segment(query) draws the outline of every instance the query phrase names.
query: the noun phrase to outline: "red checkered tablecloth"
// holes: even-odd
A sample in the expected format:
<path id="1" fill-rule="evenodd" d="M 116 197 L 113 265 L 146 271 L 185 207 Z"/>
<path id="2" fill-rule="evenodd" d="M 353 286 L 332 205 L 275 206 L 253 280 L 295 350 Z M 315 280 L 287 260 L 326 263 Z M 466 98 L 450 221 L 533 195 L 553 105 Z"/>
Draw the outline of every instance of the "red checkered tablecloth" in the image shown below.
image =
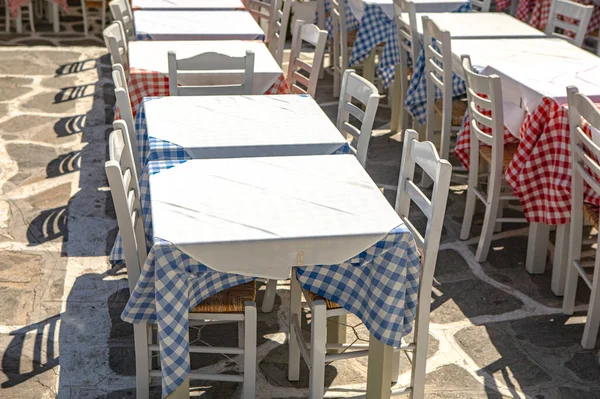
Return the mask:
<path id="1" fill-rule="evenodd" d="M 570 139 L 567 107 L 556 103 L 553 99 L 545 97 L 533 112 L 526 115 L 520 129 L 520 141 L 516 154 L 506 170 L 506 181 L 520 200 L 523 210 L 528 221 L 552 225 L 570 223 L 571 179 L 571 164 Z M 464 165 L 468 166 L 470 143 L 470 131 L 468 124 L 464 123 L 454 153 Z M 589 204 L 600 205 L 600 198 L 589 188 L 584 199 Z M 516 142 L 516 138 L 505 129 L 505 142 Z M 600 102 L 596 105 L 600 108 Z"/>
<path id="2" fill-rule="evenodd" d="M 158 72 L 135 68 L 131 68 L 129 80 L 128 84 L 132 110 L 135 117 L 139 105 L 144 97 L 169 96 L 169 87 L 168 76 Z M 289 94 L 290 90 L 286 80 L 282 73 L 272 85 L 268 89 L 264 94 Z M 115 119 L 119 118 L 118 109 L 115 113 Z"/>
<path id="3" fill-rule="evenodd" d="M 551 0 L 519 0 L 516 17 L 521 20 L 540 30 L 544 30 L 548 21 L 551 4 Z M 590 23 L 588 27 L 588 34 L 592 33 L 600 27 L 600 6 L 596 4 L 591 0 L 573 0 L 578 3 L 588 5 L 594 5 L 594 9 Z M 510 0 L 500 0 L 509 4 L 510 4 Z"/>
<path id="4" fill-rule="evenodd" d="M 19 9 L 24 6 L 28 4 L 30 0 L 8 0 L 8 7 L 12 15 L 15 16 L 17 15 Z M 69 7 L 67 1 L 68 0 L 48 0 L 59 5 L 60 6 L 67 12 L 69 11 Z"/>
<path id="5" fill-rule="evenodd" d="M 502 11 L 510 7 L 512 2 L 512 0 L 496 0 L 496 10 L 498 11 Z"/>

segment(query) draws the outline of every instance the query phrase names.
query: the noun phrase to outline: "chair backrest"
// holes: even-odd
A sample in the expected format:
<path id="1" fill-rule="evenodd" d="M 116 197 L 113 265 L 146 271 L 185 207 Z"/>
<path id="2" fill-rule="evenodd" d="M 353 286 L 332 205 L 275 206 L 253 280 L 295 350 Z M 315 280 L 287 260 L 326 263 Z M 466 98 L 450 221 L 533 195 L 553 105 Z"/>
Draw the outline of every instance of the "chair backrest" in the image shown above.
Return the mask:
<path id="1" fill-rule="evenodd" d="M 137 171 L 141 173 L 141 166 L 138 148 L 137 135 L 130 99 L 127 80 L 124 73 L 123 67 L 119 64 L 114 64 L 112 75 L 115 87 L 115 93 L 117 104 L 121 118 L 122 118 L 127 126 L 127 131 L 129 135 L 129 140 L 132 145 L 131 151 L 134 157 L 134 161 Z"/>
<path id="2" fill-rule="evenodd" d="M 354 70 L 349 69 L 344 72 L 339 102 L 337 120 L 337 127 L 344 136 L 351 135 L 352 139 L 351 148 L 362 165 L 366 166 L 367 151 L 380 98 L 377 88 L 370 82 L 364 78 L 356 74 Z M 360 129 L 351 123 L 350 115 L 361 123 Z M 359 106 L 354 104 L 359 102 Z M 364 110 L 360 106 L 364 106 Z"/>
<path id="3" fill-rule="evenodd" d="M 485 12 L 489 12 L 491 7 L 491 0 L 471 0 L 471 7 L 473 11 Z"/>
<path id="4" fill-rule="evenodd" d="M 407 129 L 403 137 L 404 142 L 396 202 L 396 210 L 400 217 L 412 234 L 422 255 L 418 296 L 414 332 L 414 339 L 415 349 L 412 361 L 413 367 L 411 386 L 422 391 L 424 383 L 426 367 L 431 296 L 433 280 L 437 259 L 452 171 L 452 165 L 446 160 L 440 159 L 434 146 L 431 142 L 418 142 L 418 133 L 413 130 Z M 427 226 L 423 236 L 408 219 L 411 201 L 415 203 L 427 217 Z M 414 179 L 415 165 L 419 166 L 433 181 L 433 190 L 430 200 L 415 183 Z"/>
<path id="5" fill-rule="evenodd" d="M 436 90 L 441 91 L 443 104 L 440 155 L 444 159 L 448 159 L 449 154 L 450 138 L 452 124 L 452 66 L 451 37 L 449 32 L 445 30 L 441 30 L 433 21 L 426 16 L 422 17 L 424 37 L 423 44 L 424 48 L 425 64 L 427 105 L 426 112 L 426 121 L 427 137 L 432 137 L 437 124 L 435 116 L 435 106 Z"/>
<path id="6" fill-rule="evenodd" d="M 583 182 L 587 183 L 597 195 L 600 195 L 600 145 L 591 137 L 587 134 L 585 130 L 593 130 L 600 131 L 600 111 L 588 97 L 578 92 L 577 88 L 571 85 L 567 89 L 571 147 L 572 177 L 572 220 L 578 212 L 580 215 L 583 204 L 584 191 Z"/>
<path id="7" fill-rule="evenodd" d="M 273 20 L 272 28 L 270 32 L 271 36 L 268 42 L 269 50 L 279 65 L 282 66 L 286 37 L 292 3 L 292 0 L 283 1 L 283 8 L 278 7 L 276 11 Z"/>
<path id="8" fill-rule="evenodd" d="M 127 40 L 135 38 L 135 32 L 133 14 L 132 10 L 128 2 L 130 0 L 112 0 L 109 2 L 109 6 L 113 19 L 116 21 L 120 21 L 123 25 L 125 36 Z"/>
<path id="9" fill-rule="evenodd" d="M 127 269 L 130 292 L 134 289 L 147 255 L 147 252 L 140 200 L 140 191 L 132 154 L 128 149 L 132 144 L 127 144 L 128 136 L 126 124 L 115 120 L 114 129 L 109 138 L 109 159 L 105 164 L 105 169 L 115 209 L 120 232 Z"/>
<path id="10" fill-rule="evenodd" d="M 293 94 L 309 94 L 314 98 L 319 77 L 319 73 L 323 59 L 325 46 L 327 38 L 327 31 L 321 30 L 314 24 L 306 24 L 304 21 L 298 20 L 295 25 L 290 55 L 287 78 L 290 89 Z M 315 47 L 312 64 L 306 61 L 301 59 L 301 52 L 305 42 Z"/>
<path id="11" fill-rule="evenodd" d="M 246 51 L 246 55 L 241 57 L 234 57 L 223 54 L 212 52 L 204 53 L 185 59 L 177 59 L 175 51 L 168 51 L 169 86 L 170 96 L 211 95 L 231 95 L 252 94 L 254 74 L 254 59 L 255 55 L 253 51 Z M 209 79 L 211 75 L 231 74 L 233 77 L 227 79 L 227 84 L 182 86 L 178 85 L 179 76 L 190 73 Z M 236 79 L 235 75 L 241 75 L 243 79 Z M 235 81 L 241 80 L 241 83 Z"/>
<path id="12" fill-rule="evenodd" d="M 112 64 L 128 65 L 128 47 L 122 23 L 119 21 L 115 21 L 103 30 L 103 36 L 105 44 L 111 56 Z"/>
<path id="13" fill-rule="evenodd" d="M 494 74 L 489 76 L 477 74 L 472 67 L 470 57 L 462 55 L 462 64 L 467 90 L 469 123 L 470 127 L 470 170 L 475 171 L 474 176 L 478 176 L 479 160 L 479 150 L 480 142 L 492 148 L 492 159 L 490 167 L 491 181 L 499 174 L 501 175 L 503 170 L 504 142 L 504 125 L 502 91 L 500 77 Z"/>
<path id="14" fill-rule="evenodd" d="M 253 16 L 257 23 L 261 24 L 263 20 L 267 21 L 267 25 L 266 40 L 270 47 L 276 15 L 282 0 L 272 0 L 268 1 L 264 0 L 246 0 L 246 10 Z"/>
<path id="15" fill-rule="evenodd" d="M 346 14 L 348 11 L 346 7 L 346 2 L 343 0 L 330 0 L 331 14 L 333 26 L 333 48 L 334 66 L 338 66 L 343 71 L 347 68 L 349 60 L 348 49 L 348 39 L 346 23 Z"/>
<path id="16" fill-rule="evenodd" d="M 553 0 L 552 3 L 545 33 L 550 36 L 554 36 L 563 38 L 580 47 L 582 46 L 585 38 L 594 7 L 591 5 L 587 6 L 566 0 Z M 556 28 L 560 29 L 562 33 L 556 33 Z M 573 36 L 569 35 L 570 32 Z"/>

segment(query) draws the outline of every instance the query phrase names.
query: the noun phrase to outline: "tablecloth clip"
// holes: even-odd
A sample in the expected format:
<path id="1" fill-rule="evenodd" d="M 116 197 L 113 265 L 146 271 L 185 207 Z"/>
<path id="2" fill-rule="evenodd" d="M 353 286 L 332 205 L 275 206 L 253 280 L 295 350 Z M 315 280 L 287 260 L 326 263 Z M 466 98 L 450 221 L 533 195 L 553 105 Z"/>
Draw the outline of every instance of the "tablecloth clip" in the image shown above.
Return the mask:
<path id="1" fill-rule="evenodd" d="M 297 256 L 297 266 L 302 266 L 304 265 L 303 254 L 304 256 L 303 251 L 298 251 Z"/>

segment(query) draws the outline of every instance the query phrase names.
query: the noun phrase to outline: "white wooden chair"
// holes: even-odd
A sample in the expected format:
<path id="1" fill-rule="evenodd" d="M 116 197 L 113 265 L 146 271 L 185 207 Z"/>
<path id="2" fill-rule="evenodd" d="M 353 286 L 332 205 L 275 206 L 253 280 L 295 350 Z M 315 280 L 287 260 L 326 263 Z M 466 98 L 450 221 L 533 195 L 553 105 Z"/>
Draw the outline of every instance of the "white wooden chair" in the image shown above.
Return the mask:
<path id="1" fill-rule="evenodd" d="M 88 7 L 95 8 L 99 9 L 101 16 L 101 29 L 104 31 L 106 24 L 107 14 L 106 16 L 107 0 L 81 0 L 82 18 L 83 19 L 84 31 L 85 36 L 88 36 L 89 32 L 89 24 L 87 12 L 88 12 Z"/>
<path id="2" fill-rule="evenodd" d="M 349 40 L 346 23 L 346 13 L 349 11 L 344 0 L 330 0 L 330 13 L 332 18 L 333 30 L 333 52 L 332 56 L 333 60 L 332 64 L 334 81 L 333 92 L 334 99 L 340 91 L 340 84 L 345 71 L 348 67 L 349 60 L 349 56 L 352 50 L 352 46 Z"/>
<path id="3" fill-rule="evenodd" d="M 313 97 L 315 96 L 320 71 L 323 60 L 324 50 L 327 38 L 327 31 L 319 29 L 316 25 L 310 24 L 306 24 L 304 21 L 298 20 L 295 25 L 290 55 L 287 77 L 288 84 L 292 93 L 297 94 L 308 94 Z M 315 47 L 312 64 L 301 59 L 301 52 L 305 42 Z"/>
<path id="4" fill-rule="evenodd" d="M 277 19 L 277 14 L 280 8 L 281 0 L 272 0 L 268 1 L 264 0 L 246 0 L 246 10 L 252 15 L 259 25 L 263 26 L 263 21 L 267 23 L 266 41 L 270 50 L 274 34 L 275 22 Z"/>
<path id="5" fill-rule="evenodd" d="M 344 73 L 340 95 L 336 126 L 345 137 L 352 136 L 351 149 L 356 156 L 363 167 L 366 167 L 366 162 L 369 142 L 371 137 L 374 122 L 380 98 L 377 88 L 370 82 L 364 78 L 356 74 L 354 70 L 348 69 Z M 351 123 L 350 114 L 362 124 L 359 129 Z M 354 105 L 357 101 L 361 106 Z M 359 107 L 364 106 L 364 111 Z"/>
<path id="6" fill-rule="evenodd" d="M 170 96 L 213 95 L 247 95 L 252 94 L 254 74 L 254 58 L 255 56 L 253 51 L 247 51 L 245 56 L 241 57 L 233 57 L 223 54 L 211 52 L 207 53 L 203 53 L 186 59 L 177 59 L 175 51 L 169 51 L 168 55 L 169 85 Z M 184 74 L 191 72 L 208 77 L 212 74 L 222 73 L 224 70 L 228 73 L 239 73 L 243 77 L 241 83 L 236 83 L 234 78 L 226 84 L 183 86 L 178 85 L 178 78 L 181 71 Z"/>
<path id="7" fill-rule="evenodd" d="M 237 348 L 190 346 L 190 353 L 224 353 L 243 356 L 243 375 L 225 375 L 191 372 L 190 379 L 243 382 L 243 399 L 255 398 L 256 356 L 256 307 L 254 302 L 256 293 L 255 282 L 233 287 L 209 298 L 190 311 L 189 318 L 190 325 L 201 325 L 215 323 L 238 323 L 239 339 Z M 126 124 L 117 120 L 114 125 L 115 129 L 109 139 L 109 159 L 104 165 L 110 187 L 122 239 L 130 292 L 133 292 L 147 255 L 147 251 L 139 197 L 139 191 L 132 153 L 127 148 L 128 135 Z M 160 370 L 152 370 L 151 354 L 160 351 L 159 345 L 152 342 L 151 324 L 134 324 L 134 333 L 136 364 L 136 395 L 138 399 L 145 399 L 149 397 L 150 377 L 160 377 Z"/>
<path id="8" fill-rule="evenodd" d="M 127 130 L 132 147 L 131 151 L 134 157 L 134 161 L 137 171 L 141 173 L 142 167 L 138 150 L 137 131 L 135 127 L 135 123 L 132 111 L 127 81 L 123 68 L 120 64 L 114 64 L 112 75 L 115 88 L 115 93 L 117 105 L 119 109 L 120 116 L 125 122 L 127 126 Z"/>
<path id="9" fill-rule="evenodd" d="M 109 2 L 109 6 L 113 20 L 122 22 L 125 33 L 125 37 L 127 41 L 131 40 L 135 40 L 135 32 L 133 12 L 129 3 L 129 0 L 112 0 Z"/>
<path id="10" fill-rule="evenodd" d="M 471 6 L 473 11 L 484 12 L 489 12 L 491 7 L 491 0 L 471 0 Z"/>
<path id="11" fill-rule="evenodd" d="M 504 126 L 502 92 L 500 78 L 496 75 L 486 76 L 477 74 L 473 71 L 469 56 L 463 56 L 462 63 L 467 89 L 470 131 L 470 161 L 466 204 L 460 239 L 465 240 L 469 237 L 475 207 L 476 199 L 482 200 L 486 208 L 479 243 L 476 251 L 475 258 L 479 263 L 486 260 L 489 250 L 493 233 L 497 223 L 527 223 L 526 218 L 504 218 L 499 216 L 502 201 L 519 199 L 511 193 L 502 193 L 503 172 L 512 159 L 517 149 L 518 143 L 504 144 Z M 487 194 L 479 189 L 480 169 L 480 160 L 489 163 L 489 173 L 487 181 Z"/>
<path id="12" fill-rule="evenodd" d="M 128 71 L 128 66 L 129 62 L 128 57 L 128 44 L 125 35 L 124 29 L 121 21 L 115 21 L 103 30 L 103 36 L 105 44 L 111 56 L 111 61 L 113 65 L 118 63 L 124 66 Z"/>
<path id="13" fill-rule="evenodd" d="M 423 253 L 413 342 L 398 350 L 413 351 L 411 386 L 392 391 L 391 396 L 411 394 L 413 398 L 423 398 L 428 344 L 431 293 L 452 170 L 448 161 L 440 159 L 432 142 L 418 142 L 418 134 L 413 130 L 406 130 L 405 135 L 396 202 L 396 210 L 414 237 L 419 250 Z M 326 354 L 326 349 L 339 349 L 339 344 L 326 344 L 327 319 L 349 314 L 346 310 L 329 300 L 325 300 L 313 293 L 305 291 L 304 295 L 310 305 L 311 319 L 311 343 L 305 343 L 300 325 L 301 301 L 301 290 L 294 270 L 292 274 L 290 308 L 288 380 L 295 381 L 299 380 L 300 355 L 309 367 L 310 375 L 309 399 L 324 398 L 324 371 L 325 363 L 340 359 L 368 356 L 366 345 L 344 346 L 349 350 L 339 354 Z M 430 199 L 418 188 L 414 181 L 415 164 L 420 167 L 434 180 L 433 193 Z M 413 225 L 408 218 L 411 200 L 429 217 L 424 237 Z M 393 380 L 397 380 L 397 375 L 391 375 Z"/>
<path id="14" fill-rule="evenodd" d="M 572 191 L 570 238 L 570 249 L 565 291 L 563 302 L 563 313 L 570 315 L 573 314 L 578 281 L 579 276 L 591 290 L 587 318 L 581 343 L 583 349 L 593 349 L 597 341 L 600 321 L 600 235 L 597 244 L 595 260 L 591 262 L 581 262 L 581 255 L 583 220 L 584 215 L 597 230 L 598 226 L 598 210 L 584 203 L 584 183 L 600 196 L 600 162 L 600 146 L 591 139 L 584 131 L 582 125 L 582 119 L 586 121 L 592 128 L 600 130 L 600 112 L 592 101 L 584 95 L 579 93 L 576 87 L 571 86 L 567 88 L 571 145 Z M 590 268 L 592 274 L 587 274 Z"/>
<path id="15" fill-rule="evenodd" d="M 33 8 L 33 2 L 29 1 L 27 4 L 20 7 L 15 18 L 15 28 L 17 33 L 23 33 L 23 11 L 25 8 L 27 12 L 27 16 L 31 33 L 35 33 L 35 16 Z M 0 2 L 0 4 L 4 4 L 5 12 L 5 31 L 10 33 L 10 23 L 12 16 L 9 9 L 8 0 L 3 1 L 5 2 Z"/>
<path id="16" fill-rule="evenodd" d="M 293 1 L 291 0 L 283 1 L 283 8 L 279 7 L 275 12 L 275 17 L 272 18 L 273 22 L 271 32 L 270 31 L 271 36 L 268 41 L 268 46 L 271 53 L 279 65 L 282 66 L 285 47 L 286 35 L 289 22 L 291 8 Z"/>
<path id="17" fill-rule="evenodd" d="M 550 11 L 545 33 L 550 36 L 555 36 L 565 39 L 579 47 L 582 47 L 587 31 L 594 7 L 581 4 L 566 0 L 553 0 Z M 564 34 L 567 32 L 572 32 L 574 37 Z M 561 33 L 556 32 L 556 28 L 562 29 Z"/>
<path id="18" fill-rule="evenodd" d="M 406 130 L 411 124 L 411 116 L 404 106 L 404 100 L 409 86 L 412 69 L 408 67 L 408 59 L 415 63 L 419 56 L 421 48 L 421 43 L 417 28 L 417 21 L 415 3 L 411 0 L 394 0 L 394 19 L 398 35 L 398 40 L 400 52 L 400 62 L 395 67 L 395 79 L 392 88 L 392 105 L 391 128 L 393 132 L 398 132 Z M 404 21 L 408 18 L 408 22 Z"/>

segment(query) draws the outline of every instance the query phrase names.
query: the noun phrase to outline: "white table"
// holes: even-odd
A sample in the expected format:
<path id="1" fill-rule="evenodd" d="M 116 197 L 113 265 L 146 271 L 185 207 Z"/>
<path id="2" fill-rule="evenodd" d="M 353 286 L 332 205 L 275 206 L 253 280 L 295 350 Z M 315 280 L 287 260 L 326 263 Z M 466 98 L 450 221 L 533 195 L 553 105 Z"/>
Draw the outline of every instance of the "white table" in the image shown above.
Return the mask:
<path id="1" fill-rule="evenodd" d="M 140 10 L 134 12 L 134 19 L 136 35 L 148 36 L 153 40 L 264 40 L 265 36 L 262 29 L 247 11 L 179 11 L 175 10 L 165 11 L 152 11 Z"/>
<path id="2" fill-rule="evenodd" d="M 130 84 L 135 85 L 137 74 L 136 70 L 152 71 L 164 75 L 168 75 L 167 53 L 174 50 L 178 58 L 186 58 L 208 52 L 216 52 L 232 56 L 244 56 L 247 51 L 254 51 L 255 55 L 253 91 L 254 94 L 264 94 L 278 79 L 282 79 L 283 72 L 263 42 L 234 40 L 220 41 L 130 41 L 129 46 L 129 64 L 133 74 L 130 78 Z M 193 85 L 227 83 L 217 81 L 218 75 L 212 74 L 209 82 L 205 76 L 193 73 L 178 76 L 179 83 Z M 222 75 L 230 82 L 231 75 L 226 76 Z"/>
<path id="3" fill-rule="evenodd" d="M 421 13 L 430 12 L 452 12 L 466 2 L 463 0 L 414 0 L 416 11 Z M 364 5 L 366 4 L 379 6 L 382 10 L 390 19 L 394 19 L 394 9 L 393 0 L 348 0 L 351 11 L 360 22 L 364 13 Z"/>
<path id="4" fill-rule="evenodd" d="M 245 8 L 241 0 L 132 0 L 132 8 L 136 10 L 213 10 L 241 10 Z"/>
<path id="5" fill-rule="evenodd" d="M 252 96 L 165 97 L 144 102 L 147 137 L 165 141 L 181 147 L 194 159 L 269 156 L 311 155 L 330 154 L 347 145 L 347 142 L 327 116 L 310 96 L 298 95 L 260 95 Z"/>
<path id="6" fill-rule="evenodd" d="M 270 277 L 288 277 L 291 265 L 316 264 L 334 264 L 348 259 L 377 242 L 401 222 L 398 216 L 354 156 L 335 155 L 331 156 L 317 156 L 192 160 L 150 177 L 151 204 L 154 236 L 170 242 L 196 260 L 218 271 Z M 392 347 L 384 345 L 371 336 L 367 396 L 381 398 L 384 392 L 389 395 Z M 185 384 L 172 395 L 177 396 L 186 388 Z"/>

